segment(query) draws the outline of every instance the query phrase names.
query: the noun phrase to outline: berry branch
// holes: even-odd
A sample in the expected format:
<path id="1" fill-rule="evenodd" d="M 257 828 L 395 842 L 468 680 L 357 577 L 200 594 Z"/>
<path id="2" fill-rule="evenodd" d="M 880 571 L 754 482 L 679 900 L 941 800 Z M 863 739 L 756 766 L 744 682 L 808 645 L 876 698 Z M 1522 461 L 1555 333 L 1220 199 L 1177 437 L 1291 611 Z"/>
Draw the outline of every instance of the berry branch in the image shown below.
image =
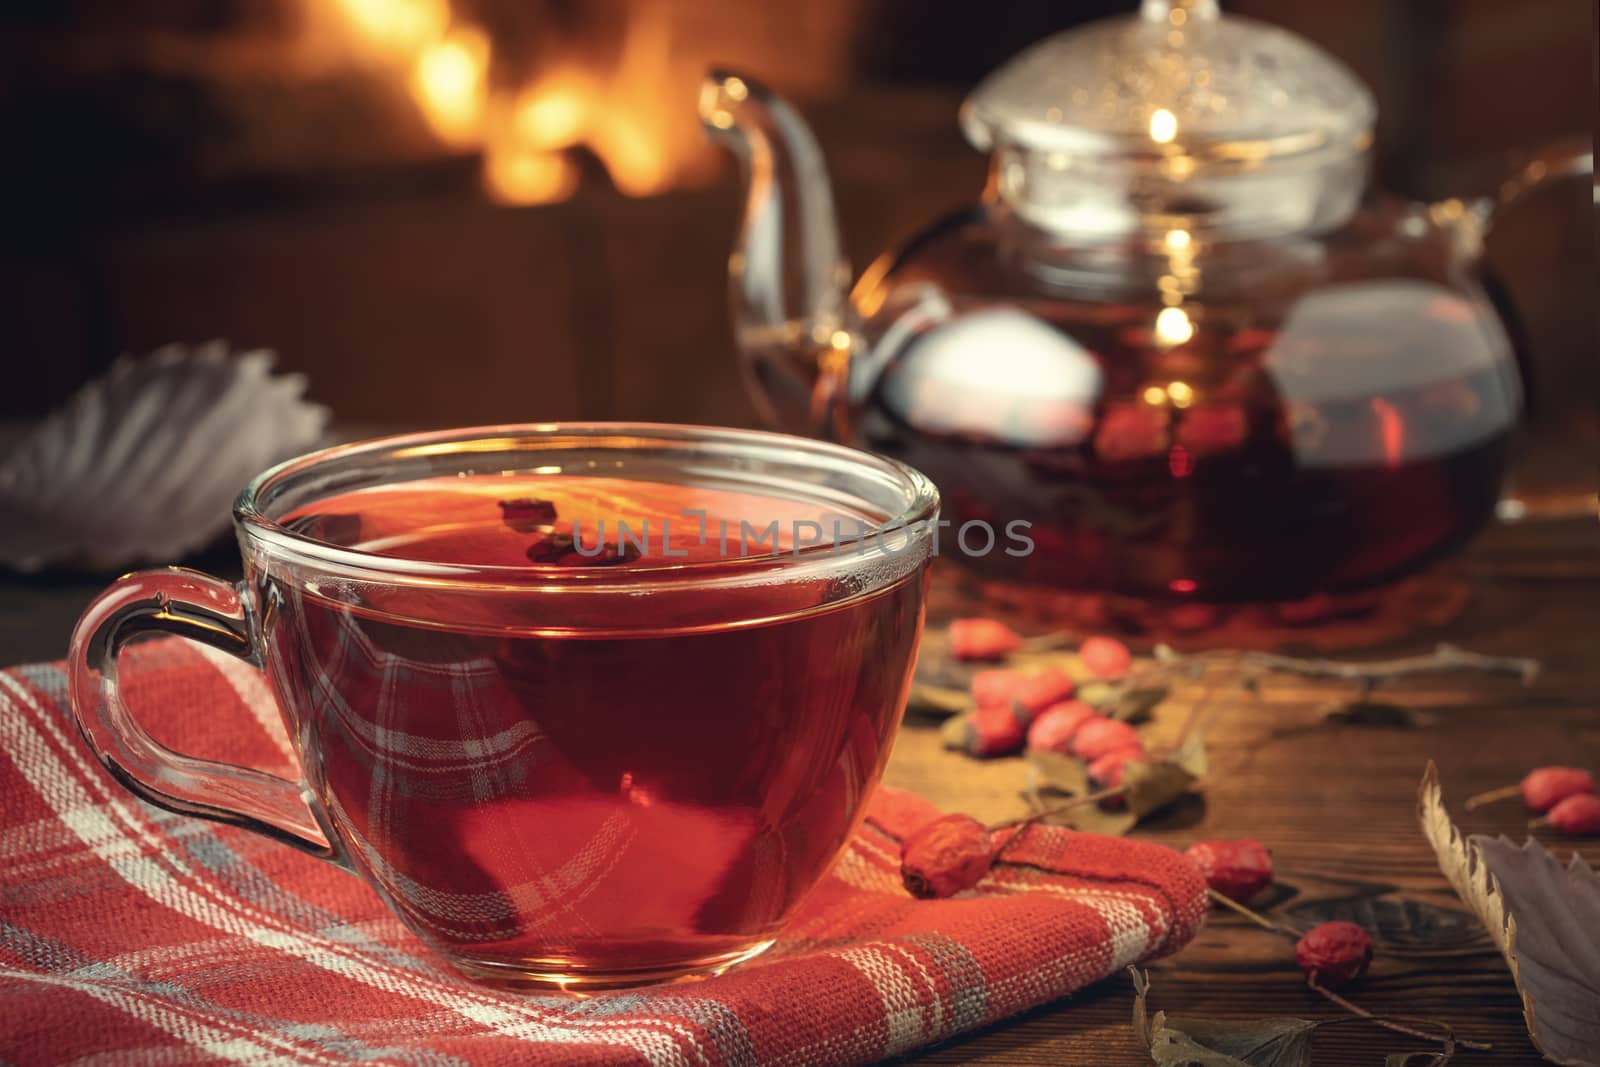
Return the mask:
<path id="1" fill-rule="evenodd" d="M 1359 682 L 1368 687 L 1389 679 L 1416 674 L 1465 669 L 1518 675 L 1526 686 L 1537 678 L 1541 665 L 1537 659 L 1522 657 L 1501 657 L 1472 652 L 1447 643 L 1440 643 L 1432 653 L 1364 663 L 1356 663 L 1325 659 L 1309 659 L 1255 651 L 1218 651 L 1183 654 L 1165 645 L 1157 645 L 1152 652 L 1157 663 L 1174 666 L 1223 662 L 1249 669 L 1296 674 L 1308 678 L 1332 678 Z"/>

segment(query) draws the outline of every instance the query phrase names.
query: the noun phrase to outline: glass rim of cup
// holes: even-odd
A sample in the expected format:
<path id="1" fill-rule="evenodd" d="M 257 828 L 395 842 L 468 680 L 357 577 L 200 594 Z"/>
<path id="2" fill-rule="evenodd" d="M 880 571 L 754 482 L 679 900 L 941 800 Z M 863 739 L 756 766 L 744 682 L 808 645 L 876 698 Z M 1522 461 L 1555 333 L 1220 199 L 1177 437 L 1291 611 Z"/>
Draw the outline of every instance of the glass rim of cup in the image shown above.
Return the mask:
<path id="1" fill-rule="evenodd" d="M 674 588 L 742 585 L 771 572 L 813 571 L 818 564 L 857 562 L 863 557 L 829 541 L 769 553 L 680 562 L 591 568 L 535 563 L 517 566 L 433 562 L 342 547 L 290 529 L 267 514 L 267 508 L 300 479 L 345 461 L 358 471 L 362 461 L 420 459 L 441 455 L 551 451 L 561 447 L 638 448 L 643 445 L 717 448 L 728 454 L 756 450 L 797 468 L 810 464 L 835 473 L 873 476 L 901 494 L 902 506 L 872 529 L 885 533 L 902 529 L 906 535 L 899 548 L 879 547 L 878 556 L 919 563 L 937 537 L 938 491 L 927 476 L 898 460 L 839 444 L 765 430 L 642 421 L 575 421 L 496 424 L 394 434 L 340 443 L 284 460 L 254 477 L 234 500 L 233 516 L 239 530 L 249 540 L 291 560 L 343 579 L 396 584 L 451 587 L 475 586 L 499 589 L 581 588 L 588 592 L 633 591 L 650 584 L 669 584 Z M 307 503 L 362 485 L 396 484 L 405 478 L 329 485 L 304 497 Z M 816 500 L 827 502 L 819 485 Z"/>

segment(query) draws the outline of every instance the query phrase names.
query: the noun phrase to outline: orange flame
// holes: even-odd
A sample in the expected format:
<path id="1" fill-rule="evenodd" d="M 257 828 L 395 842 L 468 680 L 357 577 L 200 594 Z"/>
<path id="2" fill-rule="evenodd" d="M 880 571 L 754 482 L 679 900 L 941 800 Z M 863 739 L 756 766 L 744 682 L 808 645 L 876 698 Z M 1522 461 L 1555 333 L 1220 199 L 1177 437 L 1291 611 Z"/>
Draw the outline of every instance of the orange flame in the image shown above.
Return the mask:
<path id="1" fill-rule="evenodd" d="M 485 187 L 494 198 L 519 205 L 566 199 L 577 188 L 579 169 L 566 152 L 582 145 L 598 156 L 617 189 L 628 196 L 649 196 L 704 173 L 711 158 L 690 107 L 700 64 L 673 52 L 669 16 L 659 3 L 642 3 L 631 11 L 620 50 L 607 70 L 566 65 L 513 90 L 492 89 L 489 76 L 492 51 L 486 32 L 455 17 L 447 0 L 339 0 L 347 25 L 386 58 L 407 68 L 410 93 L 435 136 L 449 145 L 483 150 Z M 683 85 L 681 99 L 669 90 Z"/>

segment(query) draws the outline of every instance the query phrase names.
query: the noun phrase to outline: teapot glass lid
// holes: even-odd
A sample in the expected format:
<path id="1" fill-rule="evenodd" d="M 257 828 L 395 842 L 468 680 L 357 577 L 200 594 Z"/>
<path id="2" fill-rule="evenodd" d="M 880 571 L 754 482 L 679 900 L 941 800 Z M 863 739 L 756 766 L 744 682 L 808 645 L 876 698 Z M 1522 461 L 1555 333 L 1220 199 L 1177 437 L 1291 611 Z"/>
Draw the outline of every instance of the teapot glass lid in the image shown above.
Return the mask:
<path id="1" fill-rule="evenodd" d="M 1265 159 L 1327 149 L 1361 150 L 1370 134 L 1376 111 L 1371 93 L 1342 63 L 1308 41 L 1285 30 L 1247 18 L 1221 15 L 1216 0 L 1145 0 L 1137 15 L 1108 19 L 1050 37 L 1023 52 L 982 82 L 966 101 L 962 115 L 965 131 L 974 144 L 985 150 L 1005 141 L 1045 150 L 1148 153 L 1172 145 L 1200 159 Z"/>
<path id="2" fill-rule="evenodd" d="M 1376 110 L 1372 94 L 1343 63 L 1296 34 L 1255 20 L 1221 14 L 1216 0 L 1144 0 L 1137 14 L 1106 19 L 1052 36 L 1026 50 L 986 78 L 965 101 L 961 115 L 964 131 L 973 145 L 1011 159 L 1011 173 L 1001 172 L 1001 196 L 1021 200 L 1037 214 L 1050 212 L 1083 181 L 1112 179 L 1117 186 L 1138 185 L 1147 202 L 1154 183 L 1202 183 L 1231 175 L 1345 170 L 1369 148 Z"/>

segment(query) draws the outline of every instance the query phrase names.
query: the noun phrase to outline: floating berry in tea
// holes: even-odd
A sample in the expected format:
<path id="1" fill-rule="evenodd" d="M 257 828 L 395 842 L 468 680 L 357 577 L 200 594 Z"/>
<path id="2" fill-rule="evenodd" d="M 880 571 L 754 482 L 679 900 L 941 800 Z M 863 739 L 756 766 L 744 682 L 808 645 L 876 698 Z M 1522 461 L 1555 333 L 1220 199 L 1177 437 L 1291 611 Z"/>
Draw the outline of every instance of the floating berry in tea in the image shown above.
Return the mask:
<path id="1" fill-rule="evenodd" d="M 1080 759 L 1091 763 L 1103 756 L 1119 750 L 1142 747 L 1142 742 L 1136 730 L 1127 723 L 1119 720 L 1098 717 L 1083 724 L 1077 731 L 1071 741 L 1072 753 Z"/>
<path id="2" fill-rule="evenodd" d="M 937 819 L 909 835 L 901 846 L 901 872 L 904 885 L 912 895 L 921 898 L 946 898 L 976 885 L 991 867 L 994 848 L 991 833 L 982 823 L 968 815 L 952 814 Z"/>
<path id="3" fill-rule="evenodd" d="M 555 523 L 557 516 L 557 509 L 552 501 L 530 498 L 517 498 L 498 502 L 503 523 L 517 532 L 532 532 Z"/>
<path id="4" fill-rule="evenodd" d="M 1567 797 L 1551 807 L 1542 819 L 1535 821 L 1535 826 L 1547 825 L 1561 833 L 1571 836 L 1587 836 L 1600 834 L 1600 798 L 1591 793 L 1577 793 Z"/>
<path id="5" fill-rule="evenodd" d="M 1343 921 L 1333 921 L 1319 924 L 1301 938 L 1296 947 L 1296 962 L 1308 978 L 1328 988 L 1337 988 L 1350 984 L 1365 974 L 1373 956 L 1373 943 L 1366 931 L 1356 924 Z"/>
<path id="6" fill-rule="evenodd" d="M 1036 717 L 1027 732 L 1027 748 L 1069 754 L 1072 737 L 1084 723 L 1097 717 L 1093 708 L 1080 700 L 1069 700 L 1049 706 Z"/>
<path id="7" fill-rule="evenodd" d="M 1185 854 L 1199 869 L 1212 890 L 1238 903 L 1246 903 L 1272 883 L 1273 867 L 1269 851 L 1258 841 L 1250 838 L 1199 842 L 1186 850 Z"/>
<path id="8" fill-rule="evenodd" d="M 526 556 L 532 563 L 568 566 L 607 566 L 637 561 L 642 556 L 634 545 L 625 543 L 620 546 L 613 544 L 603 544 L 591 551 L 580 551 L 570 534 L 551 532 L 543 535 L 526 549 Z"/>
<path id="9" fill-rule="evenodd" d="M 1101 636 L 1093 636 L 1084 641 L 1078 651 L 1079 656 L 1091 672 L 1101 680 L 1111 682 L 1119 681 L 1127 675 L 1132 661 L 1131 653 L 1123 643 L 1113 638 Z"/>
<path id="10" fill-rule="evenodd" d="M 948 633 L 951 654 L 957 659 L 972 661 L 998 661 L 1020 648 L 1023 642 L 1022 637 L 1002 622 L 986 618 L 956 619 L 949 624 Z"/>

